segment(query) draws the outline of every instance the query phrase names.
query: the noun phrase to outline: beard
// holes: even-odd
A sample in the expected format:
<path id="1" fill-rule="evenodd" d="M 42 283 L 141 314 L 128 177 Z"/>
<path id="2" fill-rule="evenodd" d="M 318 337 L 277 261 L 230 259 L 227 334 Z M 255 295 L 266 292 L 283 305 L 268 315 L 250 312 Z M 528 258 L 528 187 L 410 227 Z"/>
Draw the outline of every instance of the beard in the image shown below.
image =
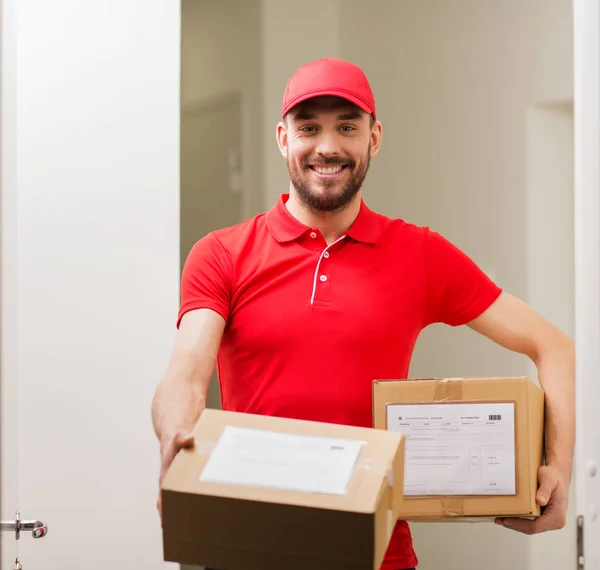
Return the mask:
<path id="1" fill-rule="evenodd" d="M 287 164 L 291 182 L 295 189 L 301 202 L 311 210 L 317 212 L 333 212 L 341 210 L 347 206 L 360 190 L 366 177 L 370 163 L 370 156 L 371 144 L 359 168 L 356 167 L 356 161 L 339 157 L 316 161 L 306 159 L 301 162 L 300 166 L 294 165 L 288 157 Z M 348 179 L 343 183 L 336 180 L 315 180 L 310 171 L 310 164 L 325 167 L 330 167 L 338 165 L 344 165 L 346 169 L 350 171 Z"/>

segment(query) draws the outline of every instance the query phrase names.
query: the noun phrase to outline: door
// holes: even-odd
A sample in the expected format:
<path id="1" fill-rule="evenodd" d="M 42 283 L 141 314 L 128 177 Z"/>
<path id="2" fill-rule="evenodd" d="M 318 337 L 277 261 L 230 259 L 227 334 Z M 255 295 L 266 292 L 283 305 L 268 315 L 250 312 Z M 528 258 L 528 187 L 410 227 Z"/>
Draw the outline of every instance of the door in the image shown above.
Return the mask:
<path id="1" fill-rule="evenodd" d="M 242 219 L 242 171 L 241 148 L 241 96 L 237 93 L 231 93 L 190 105 L 182 110 L 181 133 L 181 262 L 182 268 L 190 250 L 197 241 L 212 231 L 239 223 Z M 217 375 L 215 371 L 209 389 L 207 400 L 207 407 L 220 408 L 220 398 Z"/>
<path id="2" fill-rule="evenodd" d="M 179 301 L 179 246 L 180 4 L 171 0 L 107 0 L 99 3 L 74 0 L 2 0 L 1 141 L 1 349 L 2 485 L 1 520 L 9 521 L 19 509 L 22 519 L 41 520 L 49 527 L 47 536 L 35 540 L 28 530 L 16 541 L 14 532 L 1 531 L 2 569 L 12 569 L 18 552 L 24 570 L 102 570 L 178 568 L 163 561 L 160 520 L 157 512 L 159 449 L 149 414 L 155 388 L 166 367 L 175 337 L 175 322 Z"/>
<path id="3" fill-rule="evenodd" d="M 597 0 L 574 0 L 575 72 L 574 80 L 575 90 L 575 181 L 576 241 L 575 245 L 576 271 L 576 339 L 577 361 L 577 408 L 576 499 L 578 519 L 578 554 L 577 569 L 600 570 L 600 468 L 600 348 L 600 115 L 599 111 L 600 91 L 600 10 Z"/>

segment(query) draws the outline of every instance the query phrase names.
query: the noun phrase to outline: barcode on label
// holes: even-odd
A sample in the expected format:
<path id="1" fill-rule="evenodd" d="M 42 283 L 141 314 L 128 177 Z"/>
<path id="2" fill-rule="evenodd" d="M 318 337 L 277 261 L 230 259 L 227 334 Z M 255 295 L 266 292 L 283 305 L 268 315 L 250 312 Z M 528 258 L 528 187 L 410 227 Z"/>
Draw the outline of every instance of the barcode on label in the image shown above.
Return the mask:
<path id="1" fill-rule="evenodd" d="M 502 419 L 502 416 L 500 415 L 489 415 L 489 421 L 498 421 Z"/>

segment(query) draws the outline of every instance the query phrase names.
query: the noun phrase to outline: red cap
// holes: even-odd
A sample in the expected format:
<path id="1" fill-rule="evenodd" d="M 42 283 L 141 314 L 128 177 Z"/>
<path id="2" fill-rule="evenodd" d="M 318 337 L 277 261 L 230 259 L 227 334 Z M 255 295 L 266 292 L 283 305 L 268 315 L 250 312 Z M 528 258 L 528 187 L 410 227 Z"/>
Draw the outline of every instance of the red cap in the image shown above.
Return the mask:
<path id="1" fill-rule="evenodd" d="M 332 58 L 324 58 L 302 66 L 292 75 L 288 82 L 284 97 L 282 112 L 282 118 L 296 105 L 311 98 L 322 96 L 336 96 L 347 100 L 356 105 L 365 112 L 376 118 L 374 97 L 371 88 L 364 72 L 357 66 L 349 62 Z"/>

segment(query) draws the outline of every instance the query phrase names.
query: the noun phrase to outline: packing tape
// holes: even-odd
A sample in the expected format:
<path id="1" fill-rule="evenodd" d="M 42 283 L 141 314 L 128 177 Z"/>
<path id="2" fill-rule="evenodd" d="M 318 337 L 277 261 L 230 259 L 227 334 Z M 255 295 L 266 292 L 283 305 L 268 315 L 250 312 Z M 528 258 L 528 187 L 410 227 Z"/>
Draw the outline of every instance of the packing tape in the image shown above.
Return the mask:
<path id="1" fill-rule="evenodd" d="M 464 515 L 464 499 L 460 498 L 454 498 L 448 497 L 441 500 L 441 504 L 442 512 L 444 517 L 460 517 Z"/>
<path id="2" fill-rule="evenodd" d="M 390 490 L 388 505 L 390 512 L 393 508 L 394 496 L 395 491 L 394 490 L 394 478 L 393 467 L 390 465 L 387 470 L 387 477 L 388 487 Z"/>
<path id="3" fill-rule="evenodd" d="M 434 391 L 434 401 L 438 402 L 445 401 L 458 401 L 462 400 L 462 379 L 446 378 L 439 381 Z"/>
<path id="4" fill-rule="evenodd" d="M 463 383 L 461 379 L 451 378 L 445 378 L 440 381 L 436 387 L 434 393 L 434 399 L 437 402 L 452 401 L 462 401 L 462 389 Z M 464 515 L 464 499 L 451 497 L 446 497 L 441 500 L 441 506 L 443 517 L 460 517 Z"/>
<path id="5" fill-rule="evenodd" d="M 368 470 L 386 478 L 388 490 L 390 490 L 388 503 L 388 509 L 393 509 L 394 485 L 394 477 L 393 466 L 388 463 L 371 459 L 361 459 L 360 456 L 355 466 L 355 469 Z"/>
<path id="6" fill-rule="evenodd" d="M 361 469 L 374 472 L 383 476 L 387 479 L 388 486 L 392 489 L 394 484 L 393 467 L 386 461 L 375 460 L 371 458 L 362 459 L 360 455 L 355 465 L 355 469 Z"/>

